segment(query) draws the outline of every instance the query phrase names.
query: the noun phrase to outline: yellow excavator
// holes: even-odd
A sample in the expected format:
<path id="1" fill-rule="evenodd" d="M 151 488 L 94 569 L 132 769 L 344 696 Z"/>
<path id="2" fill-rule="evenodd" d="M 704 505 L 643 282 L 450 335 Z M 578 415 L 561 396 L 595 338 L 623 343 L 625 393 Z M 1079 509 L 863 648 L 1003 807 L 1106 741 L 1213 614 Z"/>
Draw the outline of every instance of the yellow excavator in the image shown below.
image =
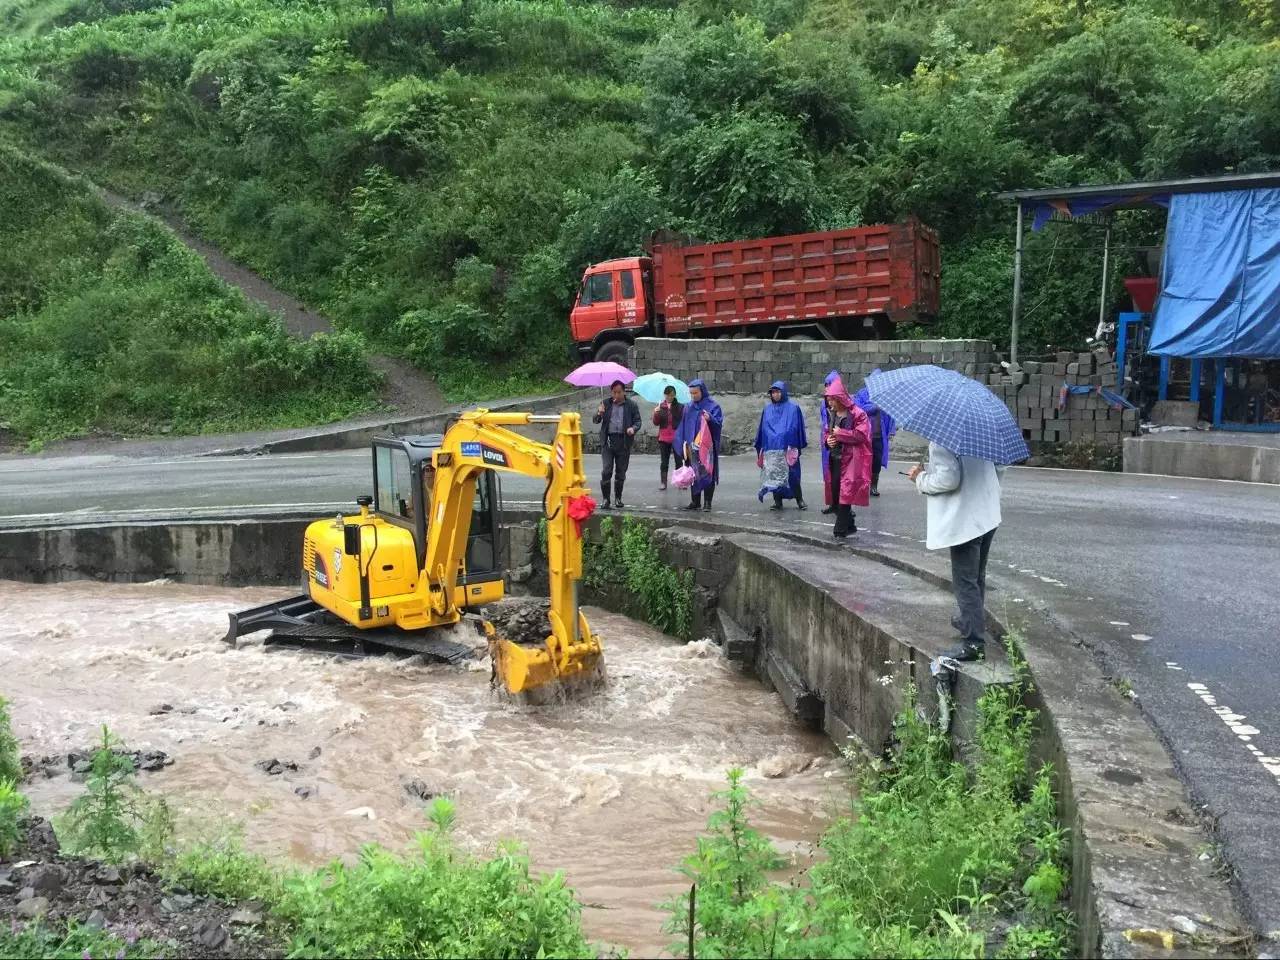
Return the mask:
<path id="1" fill-rule="evenodd" d="M 302 555 L 303 595 L 233 614 L 225 640 L 234 646 L 242 635 L 272 628 L 271 640 L 286 643 L 326 642 L 407 651 L 451 663 L 470 655 L 472 649 L 447 637 L 465 618 L 473 620 L 489 644 L 497 681 L 511 694 L 521 694 L 564 681 L 603 676 L 602 646 L 579 608 L 577 590 L 582 574 L 581 524 L 595 507 L 586 487 L 579 413 L 542 415 L 475 410 L 462 414 L 443 435 L 373 440 L 373 496 L 357 497 L 358 514 L 313 522 L 305 530 Z M 549 633 L 539 645 L 497 637 L 491 623 L 468 616 L 468 609 L 503 598 L 504 588 L 500 557 L 500 507 L 495 474 L 512 473 L 542 478 L 550 588 Z M 556 424 L 553 443 L 540 443 L 509 428 L 538 424 Z"/>

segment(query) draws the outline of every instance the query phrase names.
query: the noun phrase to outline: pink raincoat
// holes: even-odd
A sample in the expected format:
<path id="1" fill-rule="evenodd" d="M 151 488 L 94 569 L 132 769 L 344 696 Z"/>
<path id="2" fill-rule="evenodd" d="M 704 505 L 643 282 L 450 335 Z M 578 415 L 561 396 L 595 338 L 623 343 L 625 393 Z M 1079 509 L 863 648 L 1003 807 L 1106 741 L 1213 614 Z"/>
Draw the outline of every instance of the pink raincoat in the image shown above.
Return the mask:
<path id="1" fill-rule="evenodd" d="M 866 413 L 854 403 L 840 379 L 836 378 L 826 388 L 824 396 L 837 398 L 846 409 L 838 419 L 848 416 L 852 419 L 852 429 L 836 427 L 837 418 L 832 418 L 832 425 L 824 433 L 823 441 L 825 446 L 826 436 L 833 434 L 841 446 L 839 489 L 838 503 L 856 506 L 869 506 L 872 464 L 872 453 L 870 423 Z M 835 486 L 834 476 L 831 485 Z"/>

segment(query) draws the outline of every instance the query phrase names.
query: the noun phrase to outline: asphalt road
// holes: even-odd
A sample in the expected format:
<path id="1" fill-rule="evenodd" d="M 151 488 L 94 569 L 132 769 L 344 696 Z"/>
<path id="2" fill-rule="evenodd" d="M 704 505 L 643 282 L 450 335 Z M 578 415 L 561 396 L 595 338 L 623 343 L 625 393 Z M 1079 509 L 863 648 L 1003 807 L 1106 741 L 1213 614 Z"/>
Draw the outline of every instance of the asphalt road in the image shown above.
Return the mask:
<path id="1" fill-rule="evenodd" d="M 1019 604 L 1038 607 L 1093 647 L 1113 677 L 1127 681 L 1166 742 L 1193 794 L 1216 820 L 1224 854 L 1240 879 L 1247 912 L 1260 930 L 1280 939 L 1280 671 L 1271 659 L 1280 653 L 1280 492 L 1275 486 L 1183 479 L 1014 468 L 1005 477 L 1004 524 L 992 548 L 993 603 L 1003 618 L 1017 620 Z M 369 453 L 357 451 L 271 457 L 126 460 L 94 456 L 0 461 L 0 524 L 48 521 L 61 514 L 89 520 L 94 514 L 227 507 L 315 506 L 319 515 L 369 489 Z M 858 513 L 858 544 L 909 551 L 920 562 L 943 570 L 946 559 L 924 550 L 924 505 L 892 464 L 881 478 L 883 496 Z M 823 534 L 830 518 L 822 516 L 815 456 L 806 456 L 805 467 L 812 507 L 773 514 L 756 501 L 757 472 L 753 458 L 726 458 L 714 513 L 758 524 Z M 635 457 L 625 497 L 634 510 L 673 510 L 684 504 L 684 493 L 657 490 L 656 457 Z M 540 482 L 510 476 L 504 480 L 504 500 L 534 504 L 542 490 Z"/>

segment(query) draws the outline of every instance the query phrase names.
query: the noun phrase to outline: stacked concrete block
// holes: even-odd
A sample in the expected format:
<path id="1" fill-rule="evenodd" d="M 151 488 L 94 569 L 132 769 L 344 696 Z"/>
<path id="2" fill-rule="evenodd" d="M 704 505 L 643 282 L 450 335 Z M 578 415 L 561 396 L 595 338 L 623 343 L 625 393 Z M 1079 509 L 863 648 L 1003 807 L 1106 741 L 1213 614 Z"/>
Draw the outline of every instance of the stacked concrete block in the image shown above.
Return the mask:
<path id="1" fill-rule="evenodd" d="M 998 365 L 993 367 L 987 381 L 993 391 L 1002 397 L 1015 417 L 1033 453 L 1045 452 L 1058 445 L 1071 442 L 1085 442 L 1105 446 L 1119 446 L 1124 436 L 1133 434 L 1138 426 L 1137 411 L 1115 409 L 1096 392 L 1099 387 L 1115 388 L 1117 366 L 1107 352 L 1099 351 L 1095 353 L 1058 353 L 1053 359 L 1025 362 L 1017 374 L 1006 374 Z M 1065 408 L 1059 409 L 1060 392 L 1064 383 L 1069 386 L 1093 388 L 1089 394 L 1068 394 Z"/>
<path id="2" fill-rule="evenodd" d="M 1137 411 L 1114 409 L 1095 392 L 1097 387 L 1115 387 L 1117 371 L 1114 361 L 1104 349 L 1093 353 L 1060 352 L 1046 359 L 1026 362 L 1013 375 L 1000 365 L 993 344 L 981 340 L 829 341 L 734 339 L 677 339 L 643 338 L 635 343 L 632 366 L 640 373 L 658 369 L 686 380 L 703 377 L 714 394 L 762 395 L 774 380 L 785 380 L 794 395 L 818 394 L 828 371 L 839 370 L 849 391 L 854 393 L 875 368 L 886 370 L 917 364 L 932 364 L 961 372 L 984 384 L 1006 403 L 1035 454 L 1047 452 L 1061 444 L 1080 441 L 1107 446 L 1119 446 L 1123 437 L 1137 432 Z M 1064 410 L 1058 410 L 1059 392 L 1063 384 L 1096 388 L 1087 395 L 1070 395 Z"/>

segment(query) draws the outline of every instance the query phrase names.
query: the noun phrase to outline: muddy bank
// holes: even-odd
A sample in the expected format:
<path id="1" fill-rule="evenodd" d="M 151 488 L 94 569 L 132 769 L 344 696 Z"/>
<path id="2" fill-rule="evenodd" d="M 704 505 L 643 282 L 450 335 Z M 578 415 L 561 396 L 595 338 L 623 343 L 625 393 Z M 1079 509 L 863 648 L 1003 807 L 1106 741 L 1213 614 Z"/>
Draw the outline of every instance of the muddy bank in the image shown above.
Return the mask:
<path id="1" fill-rule="evenodd" d="M 0 923 L 24 925 L 37 920 L 50 929 L 63 929 L 68 922 L 102 930 L 128 943 L 148 939 L 166 948 L 175 956 L 195 958 L 283 957 L 285 947 L 266 932 L 262 907 L 252 903 L 236 905 L 196 896 L 162 882 L 153 872 L 141 865 L 112 866 L 61 854 L 51 823 L 37 816 L 26 821 L 23 841 L 12 856 L 0 859 Z"/>
<path id="2" fill-rule="evenodd" d="M 0 601 L 12 626 L 0 638 L 0 657 L 7 666 L 0 691 L 13 700 L 14 727 L 26 754 L 55 758 L 92 744 L 104 720 L 131 750 L 162 750 L 174 763 L 140 778 L 141 786 L 168 796 L 186 836 L 210 836 L 239 824 L 250 849 L 309 865 L 351 855 L 366 841 L 399 849 L 424 825 L 423 808 L 433 794 L 449 794 L 459 806 L 459 842 L 480 852 L 509 837 L 525 842 L 537 869 L 563 869 L 587 907 L 588 935 L 646 956 L 667 946 L 658 903 L 682 887 L 674 866 L 692 849 L 728 767 L 741 766 L 761 803 L 754 821 L 784 849 L 805 860 L 847 786 L 826 738 L 798 727 L 775 696 L 725 663 L 711 643 L 681 644 L 644 626 L 597 609 L 588 611 L 594 629 L 604 636 L 609 687 L 587 701 L 535 709 L 506 706 L 491 695 L 487 661 L 459 667 L 425 665 L 414 659 L 349 661 L 251 646 L 232 651 L 219 641 L 229 611 L 275 599 L 280 589 L 223 590 L 165 584 L 117 586 L 81 582 L 44 586 L 0 582 Z M 25 786 L 36 814 L 57 814 L 82 788 L 64 767 L 52 777 L 36 776 Z"/>

